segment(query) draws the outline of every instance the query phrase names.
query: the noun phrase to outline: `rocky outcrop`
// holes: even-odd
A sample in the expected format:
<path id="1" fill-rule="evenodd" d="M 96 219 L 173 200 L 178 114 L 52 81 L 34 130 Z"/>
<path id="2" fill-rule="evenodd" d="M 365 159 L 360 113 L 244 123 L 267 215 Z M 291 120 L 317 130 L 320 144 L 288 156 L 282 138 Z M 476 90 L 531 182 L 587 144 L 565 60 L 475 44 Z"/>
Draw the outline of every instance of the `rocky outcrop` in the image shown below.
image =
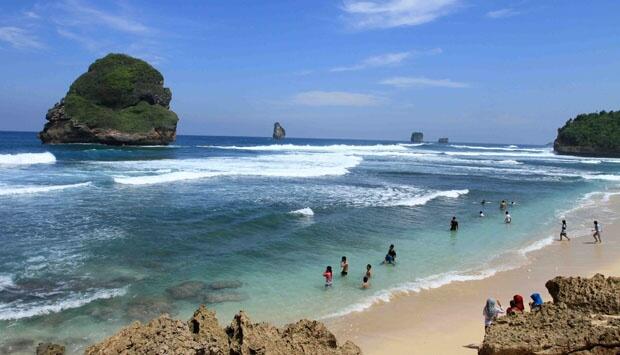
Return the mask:
<path id="1" fill-rule="evenodd" d="M 438 139 L 438 143 L 445 144 L 447 144 L 449 141 L 449 139 L 444 137 L 445 138 L 440 138 Z"/>
<path id="2" fill-rule="evenodd" d="M 479 355 L 493 355 L 504 354 L 515 355 L 548 354 L 620 354 L 620 313 L 618 308 L 620 293 L 620 278 L 606 278 L 602 275 L 597 275 L 590 279 L 557 277 L 547 282 L 546 285 L 554 301 L 553 303 L 545 303 L 540 311 L 501 317 L 489 328 L 479 351 Z"/>
<path id="3" fill-rule="evenodd" d="M 49 343 L 39 343 L 36 349 L 36 355 L 64 355 L 65 353 L 65 347 L 61 345 Z"/>
<path id="4" fill-rule="evenodd" d="M 563 154 L 585 156 L 608 157 L 620 157 L 620 111 L 601 111 L 592 113 L 578 115 L 574 118 L 568 120 L 563 127 L 559 128 L 557 136 L 553 144 L 554 151 L 559 154 Z"/>
<path id="5" fill-rule="evenodd" d="M 285 129 L 281 126 L 279 122 L 275 122 L 274 125 L 273 133 L 272 135 L 273 139 L 280 140 L 285 138 L 286 132 L 285 134 Z"/>
<path id="6" fill-rule="evenodd" d="M 411 142 L 414 143 L 422 143 L 423 141 L 423 133 L 421 132 L 413 132 L 411 136 Z"/>
<path id="7" fill-rule="evenodd" d="M 235 316 L 230 326 L 221 329 L 214 313 L 202 305 L 187 323 L 163 315 L 145 324 L 137 322 L 123 329 L 118 333 L 98 344 L 88 347 L 84 354 L 90 355 L 113 354 L 175 354 L 234 355 L 267 354 L 286 355 L 284 354 L 345 355 L 361 354 L 361 350 L 350 341 L 339 346 L 334 335 L 320 322 L 303 320 L 280 329 L 265 323 L 252 323 L 245 313 L 241 312 Z"/>
<path id="8" fill-rule="evenodd" d="M 168 108 L 172 97 L 171 91 L 163 86 L 163 76 L 149 64 L 141 60 L 122 54 L 110 54 L 105 57 L 97 60 L 71 86 L 66 96 L 53 106 L 46 115 L 47 122 L 39 136 L 43 143 L 93 143 L 115 145 L 167 145 L 176 138 L 177 115 Z"/>

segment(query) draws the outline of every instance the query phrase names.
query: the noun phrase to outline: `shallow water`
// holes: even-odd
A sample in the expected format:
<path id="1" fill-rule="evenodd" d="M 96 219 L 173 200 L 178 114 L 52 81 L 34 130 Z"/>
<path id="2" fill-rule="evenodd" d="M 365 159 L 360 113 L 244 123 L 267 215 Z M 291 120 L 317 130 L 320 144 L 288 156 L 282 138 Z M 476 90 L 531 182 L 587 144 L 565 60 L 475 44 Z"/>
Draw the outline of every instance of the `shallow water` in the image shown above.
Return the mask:
<path id="1" fill-rule="evenodd" d="M 418 290 L 460 280 L 481 278 L 522 263 L 527 252 L 544 247 L 559 217 L 582 202 L 584 194 L 612 189 L 620 180 L 620 160 L 555 156 L 549 148 L 534 146 L 459 144 L 449 145 L 367 141 L 288 139 L 282 145 L 265 138 L 180 136 L 173 147 L 120 148 L 91 145 L 41 146 L 33 133 L 0 133 L 0 322 L 3 350 L 32 347 L 28 339 L 57 341 L 70 344 L 70 351 L 79 351 L 82 346 L 110 334 L 133 319 L 147 319 L 164 311 L 186 319 L 201 301 L 216 309 L 224 324 L 240 309 L 247 310 L 253 319 L 284 323 L 302 317 L 322 318 L 363 309 L 378 300 L 387 300 L 396 292 Z M 390 243 L 396 244 L 398 266 L 379 265 Z M 361 291 L 359 287 L 366 263 L 373 264 L 372 289 Z M 334 287 L 325 291 L 321 274 L 327 264 L 335 267 Z M 503 199 L 517 203 L 509 208 L 514 223 L 505 226 L 498 202 Z M 340 278 L 338 264 L 344 254 L 350 262 L 349 276 Z M 449 219 L 457 215 L 461 229 L 456 233 L 448 232 Z M 201 281 L 177 287 L 183 281 Z M 487 217 L 477 217 L 482 208 Z"/>

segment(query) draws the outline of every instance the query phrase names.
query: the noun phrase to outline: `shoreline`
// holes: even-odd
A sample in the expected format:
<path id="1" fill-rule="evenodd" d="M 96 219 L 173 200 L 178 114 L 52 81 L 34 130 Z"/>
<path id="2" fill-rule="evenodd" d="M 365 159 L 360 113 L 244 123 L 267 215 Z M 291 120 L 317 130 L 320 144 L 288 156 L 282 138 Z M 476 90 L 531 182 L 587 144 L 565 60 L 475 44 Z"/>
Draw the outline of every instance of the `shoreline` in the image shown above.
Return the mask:
<path id="1" fill-rule="evenodd" d="M 468 346 L 479 345 L 484 337 L 482 310 L 487 297 L 496 297 L 506 307 L 514 294 L 521 294 L 528 300 L 531 293 L 540 292 L 546 302 L 552 300 L 543 284 L 556 276 L 577 276 L 590 277 L 599 272 L 610 277 L 620 275 L 620 242 L 614 238 L 620 233 L 620 221 L 605 222 L 602 245 L 592 244 L 592 239 L 588 236 L 577 237 L 568 241 L 559 242 L 556 237 L 552 244 L 529 253 L 525 264 L 516 268 L 499 272 L 481 280 L 455 281 L 437 288 L 395 295 L 387 302 L 379 302 L 362 311 L 322 320 L 340 341 L 351 341 L 360 346 L 365 354 L 426 354 L 430 353 L 451 354 L 476 354 L 476 349 Z M 612 194 L 604 207 L 612 210 L 616 216 L 620 210 L 620 198 Z"/>

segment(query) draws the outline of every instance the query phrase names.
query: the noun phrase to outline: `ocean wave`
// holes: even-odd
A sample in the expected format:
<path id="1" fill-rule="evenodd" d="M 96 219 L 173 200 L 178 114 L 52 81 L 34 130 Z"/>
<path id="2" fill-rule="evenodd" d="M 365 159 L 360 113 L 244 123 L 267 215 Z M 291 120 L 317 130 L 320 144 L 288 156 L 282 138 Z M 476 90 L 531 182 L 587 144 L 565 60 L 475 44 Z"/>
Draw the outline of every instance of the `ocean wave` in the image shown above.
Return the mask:
<path id="1" fill-rule="evenodd" d="M 91 182 L 83 182 L 85 183 L 80 183 L 64 185 L 37 186 L 0 186 L 0 196 L 9 195 L 32 194 L 49 192 L 62 190 L 82 187 L 91 185 Z"/>
<path id="2" fill-rule="evenodd" d="M 202 145 L 198 147 L 228 150 L 260 151 L 283 152 L 307 152 L 330 153 L 342 153 L 346 154 L 359 153 L 365 153 L 370 154 L 380 152 L 405 152 L 409 150 L 407 147 L 411 146 L 412 147 L 417 145 L 394 144 L 386 145 L 379 144 L 375 145 L 347 145 L 341 144 L 321 146 L 319 145 L 304 145 L 282 144 L 276 144 L 272 145 L 250 146 L 228 146 L 206 145 Z"/>
<path id="3" fill-rule="evenodd" d="M 519 250 L 519 254 L 523 255 L 524 256 L 530 253 L 544 248 L 552 244 L 553 244 L 553 237 L 549 236 L 547 238 L 533 242 L 533 243 Z"/>
<path id="4" fill-rule="evenodd" d="M 129 161 L 121 162 L 114 162 L 110 165 L 116 169 L 123 168 L 135 171 L 141 170 L 148 175 L 133 176 L 121 175 L 113 176 L 114 181 L 119 184 L 136 185 L 145 185 L 165 183 L 187 180 L 193 180 L 225 176 L 251 176 L 289 178 L 307 178 L 329 176 L 340 176 L 349 173 L 349 169 L 356 167 L 364 160 L 360 157 L 338 154 L 295 154 L 291 155 L 272 155 L 253 157 L 193 159 L 181 160 Z M 170 169 L 174 171 L 166 173 L 155 173 L 164 169 Z"/>
<path id="5" fill-rule="evenodd" d="M 578 175 L 584 179 L 589 180 L 593 180 L 614 181 L 620 181 L 620 175 L 604 174 L 581 174 L 583 175 Z"/>
<path id="6" fill-rule="evenodd" d="M 307 207 L 297 210 L 295 210 L 288 213 L 291 214 L 298 215 L 302 216 L 306 216 L 309 217 L 314 216 L 314 212 L 311 208 Z"/>
<path id="7" fill-rule="evenodd" d="M 8 154 L 0 154 L 0 166 L 5 165 L 15 166 L 16 165 L 22 165 L 45 164 L 52 164 L 56 162 L 56 158 L 52 153 L 48 152 L 42 153 L 30 153 Z"/>
<path id="8" fill-rule="evenodd" d="M 470 190 L 466 189 L 461 190 L 436 191 L 421 195 L 390 202 L 387 205 L 394 206 L 412 207 L 417 206 L 424 205 L 430 201 L 439 198 L 457 198 L 462 195 L 468 194 Z"/>
<path id="9" fill-rule="evenodd" d="M 94 290 L 85 292 L 73 293 L 63 300 L 58 301 L 50 300 L 34 303 L 22 303 L 20 300 L 5 304 L 0 304 L 0 320 L 13 320 L 43 315 L 60 312 L 64 310 L 82 307 L 87 304 L 100 299 L 108 299 L 125 295 L 127 291 L 127 287 L 122 288 Z"/>
<path id="10" fill-rule="evenodd" d="M 11 288 L 15 286 L 12 275 L 6 274 L 0 274 L 0 291 L 5 290 L 3 289 Z"/>
<path id="11" fill-rule="evenodd" d="M 462 282 L 480 280 L 488 278 L 499 272 L 511 269 L 507 267 L 500 267 L 496 268 L 491 268 L 477 272 L 448 272 L 430 276 L 415 281 L 403 283 L 389 289 L 381 290 L 359 302 L 344 308 L 339 311 L 320 318 L 325 319 L 340 317 L 352 313 L 362 312 L 376 304 L 390 302 L 393 297 L 400 294 L 418 293 L 424 290 L 436 289 L 454 282 Z"/>
<path id="12" fill-rule="evenodd" d="M 520 148 L 515 145 L 511 145 L 504 147 L 496 147 L 480 146 L 458 145 L 450 145 L 450 147 L 458 149 L 481 150 L 485 150 L 508 151 L 512 151 L 533 152 L 537 152 L 542 153 L 547 152 L 552 150 L 549 148 Z"/>

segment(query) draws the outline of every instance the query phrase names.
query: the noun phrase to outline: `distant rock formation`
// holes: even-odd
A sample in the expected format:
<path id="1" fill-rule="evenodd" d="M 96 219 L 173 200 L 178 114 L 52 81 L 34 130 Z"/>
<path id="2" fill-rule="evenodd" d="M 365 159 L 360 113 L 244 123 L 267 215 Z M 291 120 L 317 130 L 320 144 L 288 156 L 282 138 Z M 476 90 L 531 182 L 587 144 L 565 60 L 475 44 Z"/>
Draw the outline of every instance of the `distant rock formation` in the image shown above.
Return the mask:
<path id="1" fill-rule="evenodd" d="M 448 138 L 439 138 L 438 141 L 439 142 L 437 143 L 446 144 L 450 141 L 449 140 Z"/>
<path id="2" fill-rule="evenodd" d="M 422 143 L 423 141 L 423 133 L 421 132 L 413 132 L 411 136 L 411 142 L 414 143 Z"/>
<path id="3" fill-rule="evenodd" d="M 274 125 L 273 133 L 272 135 L 273 139 L 280 140 L 285 138 L 286 132 L 285 134 L 285 129 L 281 126 L 279 122 L 275 122 Z"/>
<path id="4" fill-rule="evenodd" d="M 85 355 L 118 354 L 194 354 L 217 355 L 286 354 L 343 355 L 359 355 L 362 351 L 354 344 L 348 341 L 339 347 L 336 337 L 321 323 L 316 321 L 302 320 L 281 329 L 265 323 L 252 323 L 244 312 L 237 313 L 229 327 L 222 329 L 219 325 L 215 314 L 202 305 L 187 323 L 163 315 L 145 324 L 136 322 L 101 342 L 86 348 Z"/>
<path id="5" fill-rule="evenodd" d="M 593 354 L 620 354 L 620 278 L 608 277 L 598 274 L 589 279 L 576 277 L 557 277 L 547 282 L 546 286 L 553 299 L 553 303 L 545 303 L 540 311 L 505 316 L 498 318 L 487 331 L 478 355 L 498 355 L 502 354 L 519 355 L 544 354 L 578 354 L 582 355 Z"/>
<path id="6" fill-rule="evenodd" d="M 170 89 L 163 87 L 164 79 L 159 72 L 146 62 L 123 54 L 109 54 L 90 65 L 87 72 L 83 74 L 71 85 L 67 95 L 51 108 L 46 115 L 47 122 L 39 136 L 43 143 L 96 143 L 112 145 L 166 145 L 175 140 L 178 116 L 168 108 L 172 97 Z"/>
<path id="7" fill-rule="evenodd" d="M 620 111 L 602 111 L 597 113 L 583 114 L 577 116 L 573 119 L 568 120 L 564 126 L 558 129 L 558 133 L 553 145 L 555 151 L 559 154 L 564 154 L 586 156 L 611 157 L 620 157 Z"/>

